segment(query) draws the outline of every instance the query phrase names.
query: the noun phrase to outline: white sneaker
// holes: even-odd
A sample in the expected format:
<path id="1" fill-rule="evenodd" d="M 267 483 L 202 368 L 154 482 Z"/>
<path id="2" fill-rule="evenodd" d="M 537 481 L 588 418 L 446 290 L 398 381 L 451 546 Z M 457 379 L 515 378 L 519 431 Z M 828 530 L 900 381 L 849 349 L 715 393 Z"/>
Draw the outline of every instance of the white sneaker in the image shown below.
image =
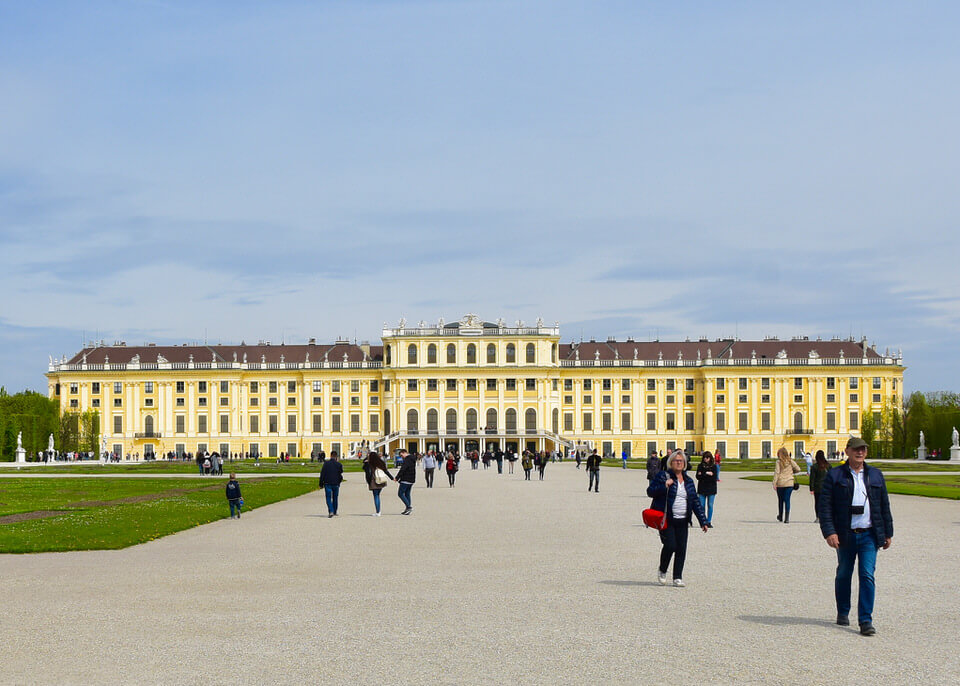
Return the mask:
<path id="1" fill-rule="evenodd" d="M 662 585 L 666 585 L 667 583 L 667 578 L 666 573 L 658 571 L 658 582 Z"/>
<path id="2" fill-rule="evenodd" d="M 685 587 L 685 584 L 682 579 L 678 578 L 673 580 L 673 583 L 674 587 Z"/>
<path id="3" fill-rule="evenodd" d="M 373 513 L 372 516 L 376 517 L 380 517 L 381 515 L 381 513 L 377 512 L 375 513 Z"/>

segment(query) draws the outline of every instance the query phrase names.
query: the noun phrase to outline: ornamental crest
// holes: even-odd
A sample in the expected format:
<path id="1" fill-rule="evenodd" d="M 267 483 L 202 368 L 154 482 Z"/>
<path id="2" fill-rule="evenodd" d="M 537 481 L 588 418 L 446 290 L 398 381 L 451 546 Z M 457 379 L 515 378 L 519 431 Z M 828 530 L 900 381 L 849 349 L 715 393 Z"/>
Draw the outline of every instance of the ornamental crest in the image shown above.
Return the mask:
<path id="1" fill-rule="evenodd" d="M 459 322 L 461 327 L 468 328 L 482 328 L 482 321 L 476 314 L 468 313 Z"/>

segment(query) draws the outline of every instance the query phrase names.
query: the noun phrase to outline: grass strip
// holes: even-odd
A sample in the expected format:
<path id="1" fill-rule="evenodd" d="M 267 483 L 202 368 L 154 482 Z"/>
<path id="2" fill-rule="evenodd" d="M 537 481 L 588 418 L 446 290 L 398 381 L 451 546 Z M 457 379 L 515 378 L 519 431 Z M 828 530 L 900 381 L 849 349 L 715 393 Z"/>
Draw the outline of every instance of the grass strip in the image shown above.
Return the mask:
<path id="1" fill-rule="evenodd" d="M 0 481 L 0 515 L 43 512 L 49 516 L 0 524 L 0 553 L 21 553 L 119 549 L 142 543 L 190 528 L 228 517 L 229 511 L 224 491 L 226 479 L 196 480 L 156 479 L 81 479 L 38 480 L 34 479 L 8 479 Z M 291 479 L 241 480 L 245 511 L 308 493 L 318 488 L 315 478 Z"/>
<path id="2" fill-rule="evenodd" d="M 893 475 L 884 473 L 888 493 L 959 500 L 960 496 L 960 475 Z M 759 476 L 741 477 L 747 480 L 772 482 L 772 476 Z M 798 479 L 802 485 L 807 486 L 807 476 L 802 476 Z M 885 473 L 887 468 L 881 466 Z"/>

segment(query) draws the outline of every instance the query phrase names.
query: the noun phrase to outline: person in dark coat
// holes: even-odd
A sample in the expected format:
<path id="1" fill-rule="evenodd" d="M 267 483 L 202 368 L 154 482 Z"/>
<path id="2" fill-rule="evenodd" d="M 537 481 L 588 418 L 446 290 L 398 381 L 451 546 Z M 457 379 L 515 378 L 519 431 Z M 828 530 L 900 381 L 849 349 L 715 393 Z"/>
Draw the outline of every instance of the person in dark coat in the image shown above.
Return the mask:
<path id="1" fill-rule="evenodd" d="M 230 509 L 230 518 L 240 518 L 242 503 L 242 497 L 240 487 L 235 473 L 231 472 L 229 476 L 229 480 L 225 488 L 226 496 Z"/>
<path id="2" fill-rule="evenodd" d="M 656 451 L 652 451 L 646 463 L 646 468 L 648 483 L 652 481 L 661 470 L 661 461 Z"/>
<path id="3" fill-rule="evenodd" d="M 375 512 L 373 516 L 380 517 L 381 502 L 380 495 L 387 482 L 377 483 L 375 476 L 377 470 L 381 470 L 389 480 L 393 480 L 393 476 L 389 471 L 383 458 L 378 452 L 370 452 L 363 461 L 362 466 L 365 475 L 365 479 L 369 489 L 372 493 L 375 507 Z"/>
<path id="4" fill-rule="evenodd" d="M 685 561 L 689 527 L 692 515 L 696 515 L 703 531 L 708 532 L 706 519 L 691 478 L 685 474 L 686 458 L 682 450 L 677 450 L 669 458 L 669 470 L 658 473 L 647 489 L 647 493 L 653 500 L 651 508 L 666 513 L 667 527 L 660 531 L 662 546 L 658 571 L 658 580 L 661 585 L 667 585 L 667 572 L 672 556 L 674 561 L 673 574 L 673 585 L 677 587 L 685 586 L 682 577 Z"/>
<path id="5" fill-rule="evenodd" d="M 861 635 L 874 636 L 876 632 L 871 621 L 875 597 L 875 566 L 879 549 L 889 549 L 894 535 L 893 522 L 885 480 L 880 470 L 865 463 L 868 447 L 863 438 L 851 437 L 846 446 L 847 462 L 829 471 L 822 485 L 818 514 L 821 532 L 829 546 L 837 551 L 838 564 L 835 579 L 835 593 L 837 609 L 837 625 L 849 626 L 851 583 L 854 566 L 858 561 L 859 583 L 858 616 Z"/>
<path id="6" fill-rule="evenodd" d="M 599 485 L 599 476 L 600 472 L 601 458 L 596 449 L 593 449 L 591 455 L 587 457 L 586 468 L 589 476 L 588 489 L 588 493 L 591 489 L 598 493 Z"/>
<path id="7" fill-rule="evenodd" d="M 412 503 L 411 494 L 412 488 L 416 480 L 416 459 L 408 454 L 407 450 L 401 450 L 400 455 L 402 462 L 396 476 L 395 481 L 399 482 L 398 496 L 405 505 L 405 510 L 400 514 L 409 515 L 412 511 Z"/>
<path id="8" fill-rule="evenodd" d="M 338 515 L 338 497 L 340 485 L 343 480 L 343 467 L 338 459 L 338 455 L 336 451 L 332 451 L 330 455 L 330 459 L 324 462 L 320 473 L 319 484 L 324 488 L 328 510 L 328 518 Z"/>
<path id="9" fill-rule="evenodd" d="M 697 486 L 697 493 L 702 507 L 706 513 L 707 527 L 712 529 L 712 519 L 714 508 L 714 503 L 717 492 L 718 472 L 713 455 L 709 451 L 705 451 L 696 472 Z"/>
<path id="10" fill-rule="evenodd" d="M 819 516 L 817 515 L 819 503 L 819 497 L 822 490 L 822 486 L 827 474 L 831 468 L 822 450 L 818 450 L 815 457 L 814 463 L 811 469 L 809 479 L 809 489 L 814 498 L 815 514 L 815 522 L 819 522 Z"/>

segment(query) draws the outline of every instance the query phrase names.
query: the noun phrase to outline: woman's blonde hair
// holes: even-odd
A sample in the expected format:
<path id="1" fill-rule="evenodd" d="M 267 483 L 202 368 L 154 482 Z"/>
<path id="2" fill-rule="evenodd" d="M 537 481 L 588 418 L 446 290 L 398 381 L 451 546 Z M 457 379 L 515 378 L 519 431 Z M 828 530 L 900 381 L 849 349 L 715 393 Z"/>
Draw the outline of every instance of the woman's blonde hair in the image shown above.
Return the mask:
<path id="1" fill-rule="evenodd" d="M 230 472 L 229 477 L 231 480 L 235 480 L 236 478 L 236 473 L 234 472 Z"/>
<path id="2" fill-rule="evenodd" d="M 788 451 L 785 446 L 779 448 L 777 453 L 778 459 L 785 461 L 791 458 Z"/>

